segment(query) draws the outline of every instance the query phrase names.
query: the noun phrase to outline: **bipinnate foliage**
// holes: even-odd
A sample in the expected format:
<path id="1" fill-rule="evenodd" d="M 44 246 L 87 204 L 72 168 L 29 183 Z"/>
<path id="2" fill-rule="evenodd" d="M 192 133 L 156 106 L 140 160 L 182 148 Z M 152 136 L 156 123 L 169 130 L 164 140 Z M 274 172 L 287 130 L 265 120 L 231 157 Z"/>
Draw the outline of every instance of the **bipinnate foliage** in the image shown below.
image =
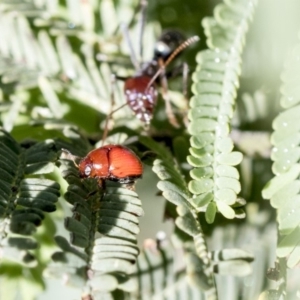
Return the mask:
<path id="1" fill-rule="evenodd" d="M 200 270 L 197 267 L 201 265 L 200 260 L 195 254 L 184 253 L 184 250 L 180 248 L 175 248 L 166 240 L 158 241 L 158 243 L 152 240 L 147 240 L 139 257 L 137 263 L 136 270 L 131 279 L 132 280 L 137 282 L 138 288 L 132 295 L 132 299 L 140 298 L 140 299 L 160 297 L 164 297 L 170 299 L 175 299 L 182 295 L 183 290 L 186 290 L 186 294 L 190 294 L 190 299 L 206 299 L 199 286 L 199 282 L 201 287 L 207 287 L 207 281 L 196 273 Z M 176 265 L 187 265 L 187 271 L 184 268 L 177 269 Z M 186 275 L 188 271 L 188 277 Z"/>
<path id="2" fill-rule="evenodd" d="M 300 183 L 299 179 L 300 171 L 299 161 L 300 155 L 299 141 L 300 143 L 299 122 L 299 114 L 300 110 L 299 101 L 299 92 L 298 83 L 294 75 L 300 71 L 299 56 L 299 50 L 300 48 L 299 43 L 290 53 L 285 65 L 284 71 L 281 77 L 282 81 L 280 103 L 284 111 L 279 114 L 273 122 L 273 126 L 274 132 L 272 133 L 271 140 L 273 147 L 271 155 L 273 162 L 272 170 L 275 176 L 268 182 L 263 191 L 263 197 L 270 200 L 271 205 L 277 210 L 277 217 L 279 237 L 276 252 L 277 257 L 276 268 L 277 275 L 276 280 L 285 280 L 286 276 L 286 268 L 294 268 L 299 263 L 300 259 L 299 243 L 300 241 L 300 224 L 299 220 L 300 206 Z M 286 293 L 286 284 L 281 284 L 276 295 L 277 299 Z"/>
<path id="3" fill-rule="evenodd" d="M 64 197 L 73 207 L 73 215 L 65 219 L 65 227 L 70 233 L 70 243 L 64 237 L 56 236 L 56 242 L 62 250 L 53 255 L 54 262 L 47 270 L 47 275 L 64 278 L 65 282 L 71 285 L 81 286 L 84 292 L 82 298 L 86 294 L 98 299 L 108 296 L 117 298 L 125 295 L 130 299 L 138 295 L 156 296 L 165 293 L 174 297 L 184 288 L 204 297 L 203 290 L 209 294 L 210 299 L 214 299 L 216 292 L 213 292 L 214 286 L 212 271 L 225 275 L 231 270 L 230 275 L 244 276 L 250 272 L 248 261 L 252 261 L 252 257 L 247 252 L 236 249 L 230 249 L 230 258 L 225 250 L 221 255 L 214 255 L 211 263 L 211 256 L 207 251 L 204 238 L 195 208 L 189 203 L 189 194 L 186 183 L 168 150 L 146 137 L 141 137 L 140 141 L 161 158 L 154 162 L 153 171 L 157 173 L 161 180 L 158 185 L 166 199 L 177 205 L 178 217 L 175 223 L 179 228 L 192 237 L 181 250 L 186 255 L 184 260 L 179 256 L 171 260 L 167 259 L 166 255 L 173 257 L 170 252 L 177 252 L 170 244 L 167 248 L 161 246 L 169 243 L 163 240 L 157 244 L 153 241 L 147 242 L 140 257 L 136 236 L 139 232 L 138 217 L 143 215 L 141 203 L 132 187 L 125 186 L 107 181 L 103 187 L 99 187 L 98 182 L 93 179 L 80 180 L 76 166 L 68 159 L 61 159 L 61 172 L 69 184 L 68 189 Z M 179 278 L 174 271 L 174 264 L 182 263 Z M 161 281 L 159 275 L 164 270 L 166 280 Z M 64 143 L 65 147 L 72 148 L 74 143 Z M 67 135 L 75 138 L 75 133 L 71 130 Z M 151 278 L 151 290 L 146 282 Z M 191 282 L 194 287 L 189 287 L 188 282 Z"/>
<path id="4" fill-rule="evenodd" d="M 6 99 L 6 105 L 2 107 L 3 115 L 3 127 L 8 131 L 12 130 L 18 117 L 25 115 L 29 117 L 31 124 L 45 124 L 48 129 L 59 126 L 63 127 L 67 122 L 65 118 L 70 111 L 70 107 L 65 102 L 72 101 L 73 105 L 89 107 L 93 109 L 89 111 L 91 115 L 85 114 L 78 116 L 73 121 L 82 128 L 89 131 L 92 127 L 93 121 L 96 117 L 95 112 L 107 114 L 110 107 L 109 100 L 111 71 L 108 63 L 102 62 L 99 68 L 94 46 L 102 47 L 102 38 L 95 32 L 100 29 L 104 37 L 112 33 L 112 28 L 117 27 L 118 19 L 110 19 L 110 28 L 102 24 L 98 24 L 99 12 L 106 11 L 104 2 L 99 6 L 95 3 L 84 3 L 77 1 L 68 2 L 65 7 L 61 7 L 58 1 L 17 1 L 13 3 L 9 1 L 0 1 L 0 31 L 4 33 L 0 45 L 0 86 Z M 115 40 L 110 41 L 114 48 Z"/>
<path id="5" fill-rule="evenodd" d="M 23 279 L 26 272 L 34 275 L 32 281 L 41 283 L 42 274 L 63 279 L 64 283 L 80 288 L 82 299 L 217 299 L 222 288 L 222 279 L 215 281 L 215 275 L 247 276 L 252 270 L 253 255 L 235 245 L 222 249 L 222 238 L 233 242 L 242 237 L 247 245 L 249 228 L 258 236 L 265 216 L 252 215 L 251 220 L 236 220 L 245 218 L 245 200 L 239 197 L 244 179 L 238 169 L 243 157 L 232 141 L 231 127 L 235 111 L 244 42 L 257 0 L 227 0 L 216 6 L 212 17 L 205 17 L 202 22 L 208 48 L 196 55 L 197 66 L 192 75 L 192 97 L 189 103 L 188 118 L 190 122 L 188 128 L 174 129 L 168 122 L 159 99 L 149 131 L 145 130 L 126 107 L 113 115 L 107 142 L 123 143 L 135 150 L 141 158 L 145 149 L 155 154 L 151 170 L 158 176 L 157 187 L 167 201 L 166 212 L 174 222 L 174 232 L 170 239 L 147 240 L 139 250 L 137 239 L 140 229 L 139 219 L 144 213 L 141 200 L 133 187 L 107 181 L 101 185 L 94 179 L 80 179 L 76 164 L 62 153 L 63 147 L 79 158 L 98 146 L 102 136 L 104 120 L 111 107 L 111 90 L 115 91 L 115 106 L 124 105 L 123 83 L 116 83 L 116 89 L 112 89 L 111 74 L 127 77 L 136 71 L 131 65 L 128 46 L 125 42 L 120 29 L 126 11 L 126 23 L 135 43 L 138 39 L 138 1 L 96 1 L 0 0 L 0 109 L 1 113 L 0 150 L 0 229 L 1 281 L 0 298 L 5 288 L 2 277 Z M 299 241 L 299 173 L 299 99 L 297 81 L 299 77 L 299 45 L 291 53 L 282 77 L 283 83 L 281 105 L 286 110 L 275 119 L 272 140 L 274 147 L 272 153 L 274 177 L 264 190 L 263 195 L 278 212 L 279 236 L 275 268 L 269 269 L 268 278 L 277 281 L 278 289 L 266 291 L 269 296 L 277 299 L 286 293 L 286 269 L 295 267 L 300 262 Z M 62 219 L 70 236 L 55 235 L 48 227 L 47 221 L 60 221 L 52 214 L 58 207 L 58 214 L 71 208 L 72 212 Z M 143 48 L 152 55 L 154 41 L 160 31 L 160 24 L 151 20 L 145 26 L 145 44 Z M 52 262 L 46 266 L 44 255 L 39 256 L 54 239 L 60 250 L 52 250 Z M 236 281 L 234 295 L 239 298 L 252 287 L 242 288 L 246 282 Z M 227 232 L 220 238 L 207 242 L 207 235 L 220 231 L 222 227 Z M 258 114 L 254 108 L 242 121 L 257 121 Z M 269 253 L 255 262 L 267 265 Z M 29 295 L 22 291 L 27 299 L 34 299 L 34 290 Z M 18 266 L 19 273 L 5 272 Z M 219 297 L 228 298 L 234 294 L 230 292 Z M 227 225 L 230 221 L 235 230 L 231 232 Z M 257 283 L 257 291 L 267 284 Z M 55 205 L 62 191 L 60 206 Z M 183 96 L 170 91 L 170 99 L 175 95 Z M 39 236 L 43 229 L 46 239 Z M 136 57 L 142 65 L 142 57 Z"/>
<path id="6" fill-rule="evenodd" d="M 214 273 L 225 275 L 245 276 L 252 272 L 249 264 L 253 259 L 252 255 L 246 251 L 239 249 L 224 249 L 217 254 L 210 253 L 207 248 L 206 242 L 198 216 L 197 208 L 192 199 L 185 179 L 181 172 L 178 163 L 171 154 L 168 149 L 146 137 L 140 137 L 140 142 L 157 155 L 157 157 L 154 161 L 152 170 L 156 173 L 160 180 L 157 185 L 165 199 L 169 201 L 176 206 L 177 215 L 175 221 L 175 223 L 179 230 L 190 236 L 183 245 L 186 257 L 186 269 L 188 280 L 195 283 L 195 285 L 205 292 L 208 299 L 213 299 L 217 297 L 217 292 L 214 284 Z"/>
<path id="7" fill-rule="evenodd" d="M 157 144 L 145 137 L 141 137 L 140 141 L 159 156 L 153 163 L 153 171 L 156 173 L 160 180 L 158 183 L 157 187 L 162 191 L 163 195 L 167 200 L 176 205 L 176 208 L 178 216 L 175 221 L 175 224 L 184 232 L 195 239 L 195 248 L 204 265 L 206 265 L 207 270 L 209 270 L 211 264 L 203 236 L 197 213 L 190 201 L 190 195 L 186 183 L 175 162 L 172 155 L 161 145 Z M 211 272 L 206 279 L 211 287 L 213 287 L 213 277 Z"/>
<path id="8" fill-rule="evenodd" d="M 230 136 L 230 123 L 233 116 L 234 105 L 238 86 L 238 78 L 241 68 L 241 53 L 248 27 L 248 23 L 251 19 L 256 1 L 227 1 L 223 4 L 219 4 L 214 11 L 214 18 L 206 18 L 202 21 L 207 37 L 207 43 L 210 49 L 202 51 L 198 54 L 196 59 L 198 64 L 197 69 L 193 75 L 193 91 L 194 95 L 190 102 L 190 109 L 189 114 L 190 124 L 188 130 L 192 137 L 190 141 L 191 145 L 188 161 L 193 168 L 190 173 L 192 179 L 189 184 L 189 191 L 194 195 L 193 202 L 200 208 L 206 205 L 205 214 L 208 224 L 214 221 L 217 210 L 225 217 L 229 219 L 245 217 L 240 207 L 243 202 L 236 196 L 241 190 L 238 170 L 234 167 L 242 161 L 242 153 L 233 150 L 234 146 Z"/>
<path id="9" fill-rule="evenodd" d="M 144 215 L 140 200 L 135 192 L 129 188 L 107 182 L 104 187 L 99 187 L 97 180 L 92 179 L 80 180 L 77 167 L 69 159 L 62 159 L 60 168 L 64 177 L 69 184 L 65 198 L 72 206 L 72 216 L 65 219 L 65 227 L 70 233 L 70 243 L 62 237 L 55 237 L 62 251 L 54 254 L 53 258 L 55 262 L 48 270 L 48 274 L 61 277 L 71 284 L 82 286 L 86 292 L 96 299 L 103 294 L 117 289 L 129 291 L 135 288 L 128 283 L 129 275 L 133 272 L 135 263 L 139 252 L 137 245 L 137 235 L 139 231 L 139 224 L 138 217 Z"/>
<path id="10" fill-rule="evenodd" d="M 60 194 L 59 190 L 60 188 L 59 184 L 52 180 L 44 178 L 40 175 L 48 174 L 53 172 L 55 163 L 57 159 L 56 148 L 53 140 L 46 140 L 42 142 L 32 144 L 28 143 L 18 144 L 6 131 L 0 130 L 0 187 L 1 245 L 1 260 L 11 260 L 28 267 L 35 267 L 37 264 L 37 260 L 33 252 L 39 245 L 34 236 L 38 226 L 40 226 L 45 217 L 45 212 L 49 213 L 56 210 L 56 203 Z"/>

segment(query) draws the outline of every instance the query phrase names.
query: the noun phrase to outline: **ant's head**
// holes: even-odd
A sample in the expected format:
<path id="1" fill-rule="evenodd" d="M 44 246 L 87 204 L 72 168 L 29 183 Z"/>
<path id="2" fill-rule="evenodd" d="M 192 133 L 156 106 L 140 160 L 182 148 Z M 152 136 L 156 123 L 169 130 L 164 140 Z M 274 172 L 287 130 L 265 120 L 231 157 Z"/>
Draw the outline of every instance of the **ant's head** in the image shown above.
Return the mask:
<path id="1" fill-rule="evenodd" d="M 157 59 L 162 58 L 164 62 L 165 61 L 167 60 L 169 56 L 173 53 L 175 49 L 179 47 L 186 39 L 184 35 L 179 31 L 177 30 L 171 29 L 163 32 L 156 43 L 154 51 L 154 60 L 159 60 Z"/>
<path id="2" fill-rule="evenodd" d="M 191 37 L 179 44 L 179 46 L 175 48 L 175 49 L 168 57 L 159 68 L 155 74 L 152 77 L 148 84 L 147 89 L 149 89 L 153 84 L 158 77 L 173 60 L 179 54 L 186 48 L 192 44 L 199 41 L 201 39 L 197 36 L 193 36 Z"/>

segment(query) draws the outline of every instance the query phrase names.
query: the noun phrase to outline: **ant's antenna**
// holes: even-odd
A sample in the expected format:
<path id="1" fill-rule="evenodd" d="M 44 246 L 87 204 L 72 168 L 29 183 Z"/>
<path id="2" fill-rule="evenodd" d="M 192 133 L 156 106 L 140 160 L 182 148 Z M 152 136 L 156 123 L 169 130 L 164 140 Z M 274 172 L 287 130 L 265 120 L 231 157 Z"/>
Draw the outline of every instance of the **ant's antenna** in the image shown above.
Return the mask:
<path id="1" fill-rule="evenodd" d="M 189 38 L 177 47 L 172 53 L 166 61 L 158 70 L 153 76 L 150 82 L 148 83 L 146 91 L 153 83 L 154 83 L 157 78 L 170 63 L 179 53 L 192 44 L 200 40 L 201 39 L 197 36 L 194 36 Z"/>
<path id="2" fill-rule="evenodd" d="M 66 154 L 66 158 L 72 160 L 74 164 L 78 169 L 79 167 L 75 160 L 76 158 L 80 158 L 80 159 L 82 158 L 74 155 L 68 150 L 64 148 L 61 148 L 62 152 L 64 152 Z"/>

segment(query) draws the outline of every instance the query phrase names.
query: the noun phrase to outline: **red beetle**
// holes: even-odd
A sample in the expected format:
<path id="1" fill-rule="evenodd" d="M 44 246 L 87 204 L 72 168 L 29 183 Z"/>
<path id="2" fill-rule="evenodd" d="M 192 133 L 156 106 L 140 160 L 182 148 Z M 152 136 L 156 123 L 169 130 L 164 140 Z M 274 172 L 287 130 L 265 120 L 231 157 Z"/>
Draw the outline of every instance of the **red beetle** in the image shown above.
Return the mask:
<path id="1" fill-rule="evenodd" d="M 143 172 L 143 167 L 141 162 L 139 158 L 131 150 L 126 147 L 119 145 L 107 145 L 91 151 L 80 161 L 78 166 L 81 178 L 96 178 L 106 180 L 116 181 L 122 183 L 133 183 L 137 179 L 141 177 Z"/>

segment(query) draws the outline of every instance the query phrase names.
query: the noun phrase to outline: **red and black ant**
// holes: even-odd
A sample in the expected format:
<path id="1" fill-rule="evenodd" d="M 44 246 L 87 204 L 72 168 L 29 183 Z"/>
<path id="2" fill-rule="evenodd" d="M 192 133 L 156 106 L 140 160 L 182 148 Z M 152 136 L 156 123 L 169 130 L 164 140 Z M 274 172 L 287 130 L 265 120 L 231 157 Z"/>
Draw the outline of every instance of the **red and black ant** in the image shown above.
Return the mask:
<path id="1" fill-rule="evenodd" d="M 136 70 L 135 74 L 131 77 L 124 77 L 116 76 L 116 79 L 124 80 L 124 91 L 126 102 L 118 108 L 111 111 L 106 121 L 118 110 L 127 105 L 129 106 L 139 120 L 140 120 L 148 126 L 153 116 L 154 108 L 157 102 L 158 94 L 158 84 L 162 89 L 162 95 L 165 102 L 166 114 L 170 123 L 175 127 L 179 127 L 178 121 L 176 119 L 172 109 L 168 93 L 167 82 L 167 78 L 171 73 L 167 74 L 165 71 L 166 68 L 177 55 L 187 47 L 199 40 L 199 36 L 194 36 L 185 40 L 184 36 L 178 30 L 169 30 L 163 33 L 156 43 L 152 60 L 145 63 L 139 63 L 134 52 L 127 28 L 124 24 L 123 27 L 123 32 L 129 48 L 131 60 Z M 140 56 L 142 52 L 142 42 L 145 10 L 146 2 L 142 0 L 142 14 L 140 41 Z M 107 136 L 104 133 L 104 138 Z"/>
<path id="2" fill-rule="evenodd" d="M 174 58 L 186 47 L 199 40 L 197 35 L 186 40 L 177 46 L 174 51 L 169 51 L 173 49 L 167 45 L 161 49 L 164 52 L 159 52 L 156 50 L 154 58 L 142 68 L 132 77 L 125 80 L 124 87 L 125 98 L 128 105 L 136 115 L 136 117 L 147 124 L 149 124 L 152 118 L 155 105 L 156 105 L 158 93 L 157 88 L 157 78 L 163 90 L 162 94 L 166 105 L 166 114 L 171 124 L 178 127 L 177 121 L 174 115 L 170 104 L 170 100 L 167 93 L 167 78 L 165 73 L 165 69 Z M 175 33 L 175 31 L 165 33 L 160 40 L 162 42 L 164 37 Z"/>

